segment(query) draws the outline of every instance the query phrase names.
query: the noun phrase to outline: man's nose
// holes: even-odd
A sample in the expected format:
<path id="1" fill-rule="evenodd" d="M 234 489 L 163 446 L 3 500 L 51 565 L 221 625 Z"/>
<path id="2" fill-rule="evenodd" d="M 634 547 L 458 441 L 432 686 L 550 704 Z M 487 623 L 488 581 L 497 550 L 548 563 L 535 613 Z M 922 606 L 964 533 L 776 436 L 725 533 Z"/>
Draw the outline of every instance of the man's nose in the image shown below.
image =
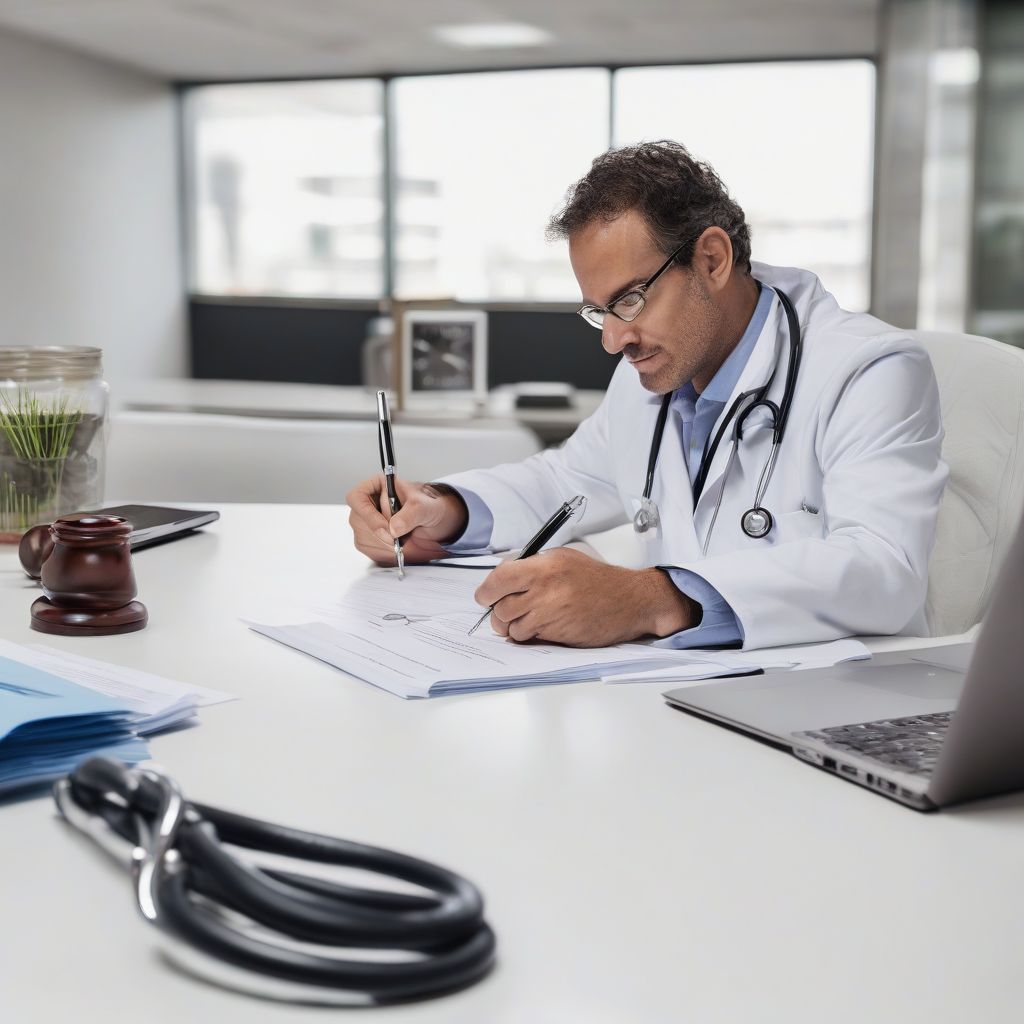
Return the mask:
<path id="1" fill-rule="evenodd" d="M 639 334 L 633 323 L 624 321 L 611 315 L 607 315 L 602 326 L 602 345 L 606 352 L 613 355 L 619 354 L 626 346 L 639 342 Z"/>

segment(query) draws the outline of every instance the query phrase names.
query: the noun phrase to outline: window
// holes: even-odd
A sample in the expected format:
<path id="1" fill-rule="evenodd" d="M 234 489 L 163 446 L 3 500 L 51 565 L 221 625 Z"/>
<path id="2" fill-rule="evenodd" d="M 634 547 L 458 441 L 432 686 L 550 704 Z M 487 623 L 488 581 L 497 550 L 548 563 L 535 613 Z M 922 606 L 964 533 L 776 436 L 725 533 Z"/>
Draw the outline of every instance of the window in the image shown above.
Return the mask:
<path id="1" fill-rule="evenodd" d="M 349 81 L 273 83 L 200 87 L 189 92 L 186 108 L 192 147 L 189 175 L 192 215 L 192 283 L 194 292 L 233 295 L 275 295 L 361 299 L 381 297 L 384 287 L 383 83 L 374 79 Z"/>
<path id="2" fill-rule="evenodd" d="M 698 158 L 710 163 L 744 210 L 751 228 L 753 260 L 812 269 L 845 308 L 861 312 L 869 306 L 874 122 L 874 67 L 866 61 L 797 62 L 627 69 L 615 73 L 615 146 L 666 138 L 681 142 Z"/>
<path id="3" fill-rule="evenodd" d="M 622 69 L 573 68 L 399 77 L 390 82 L 391 183 L 386 195 L 385 83 L 378 79 L 211 85 L 192 88 L 186 95 L 192 290 L 198 294 L 375 300 L 390 289 L 401 300 L 445 298 L 468 302 L 576 302 L 579 296 L 564 244 L 545 241 L 546 222 L 562 204 L 566 190 L 610 144 L 609 101 L 614 90 L 615 146 L 663 138 L 677 139 L 714 166 L 748 216 L 755 260 L 807 267 L 852 311 L 869 305 L 875 72 L 868 60 L 832 60 Z"/>
<path id="4" fill-rule="evenodd" d="M 395 291 L 400 298 L 452 297 L 459 300 L 574 301 L 580 298 L 564 245 L 545 242 L 546 221 L 562 202 L 566 189 L 587 170 L 593 157 L 608 147 L 609 72 L 603 69 L 563 69 L 400 78 L 392 84 L 396 147 L 394 175 Z"/>
<path id="5" fill-rule="evenodd" d="M 981 81 L 975 222 L 974 316 L 970 327 L 978 333 L 1024 348 L 1024 148 L 1024 11 L 1017 3 L 1001 0 L 984 5 L 982 42 L 985 73 Z"/>

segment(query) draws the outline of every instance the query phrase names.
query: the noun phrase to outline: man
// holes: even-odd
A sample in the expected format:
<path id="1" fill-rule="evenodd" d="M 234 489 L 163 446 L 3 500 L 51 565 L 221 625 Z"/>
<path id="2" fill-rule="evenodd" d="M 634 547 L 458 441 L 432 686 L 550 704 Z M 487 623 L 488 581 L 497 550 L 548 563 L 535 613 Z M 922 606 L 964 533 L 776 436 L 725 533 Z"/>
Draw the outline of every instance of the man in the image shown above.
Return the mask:
<path id="1" fill-rule="evenodd" d="M 356 546 L 379 564 L 393 564 L 393 537 L 402 536 L 407 562 L 425 561 L 455 551 L 512 549 L 523 544 L 564 500 L 583 493 L 590 504 L 575 533 L 599 531 L 633 519 L 645 548 L 645 569 L 627 570 L 564 547 L 498 566 L 476 590 L 480 605 L 494 605 L 491 625 L 501 636 L 596 647 L 649 636 L 675 648 L 739 643 L 746 648 L 826 640 L 850 634 L 925 633 L 924 600 L 937 511 L 947 472 L 940 458 L 942 433 L 935 379 L 926 353 L 905 335 L 870 316 L 844 312 L 811 272 L 750 262 L 750 237 L 744 216 L 712 169 L 675 143 L 661 142 L 608 151 L 570 191 L 564 210 L 552 220 L 551 233 L 568 238 L 571 263 L 585 301 L 581 314 L 599 329 L 605 350 L 623 356 L 601 406 L 559 450 L 547 450 L 521 463 L 455 475 L 435 484 L 398 483 L 403 509 L 389 521 L 382 509 L 382 476 L 363 482 L 348 494 Z"/>

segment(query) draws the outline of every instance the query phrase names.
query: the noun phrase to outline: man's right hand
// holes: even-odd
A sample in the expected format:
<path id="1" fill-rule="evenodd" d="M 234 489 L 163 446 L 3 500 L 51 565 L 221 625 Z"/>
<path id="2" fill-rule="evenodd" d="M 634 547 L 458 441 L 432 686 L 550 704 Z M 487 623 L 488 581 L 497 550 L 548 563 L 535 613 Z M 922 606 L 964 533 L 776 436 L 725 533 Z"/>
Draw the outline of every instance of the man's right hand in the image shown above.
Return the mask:
<path id="1" fill-rule="evenodd" d="M 415 483 L 396 478 L 396 488 L 402 507 L 395 517 L 391 517 L 384 474 L 380 474 L 356 485 L 346 496 L 356 548 L 380 565 L 395 565 L 394 538 L 402 537 L 404 558 L 407 563 L 421 563 L 446 556 L 444 544 L 452 541 L 462 533 L 468 521 L 468 512 L 464 502 L 457 492 L 442 485 Z"/>

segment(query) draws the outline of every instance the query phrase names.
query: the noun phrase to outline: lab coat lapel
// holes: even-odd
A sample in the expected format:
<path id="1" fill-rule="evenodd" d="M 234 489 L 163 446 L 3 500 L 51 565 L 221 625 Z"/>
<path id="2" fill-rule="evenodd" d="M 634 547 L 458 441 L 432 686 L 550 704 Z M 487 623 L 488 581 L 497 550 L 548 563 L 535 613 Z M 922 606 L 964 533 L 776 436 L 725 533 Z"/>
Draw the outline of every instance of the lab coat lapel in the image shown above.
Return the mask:
<path id="1" fill-rule="evenodd" d="M 693 495 L 680 436 L 678 413 L 671 410 L 667 421 L 656 474 L 653 495 L 659 509 L 661 523 L 654 540 L 659 550 L 651 552 L 652 564 L 679 564 L 697 556 L 699 550 L 694 522 Z"/>

